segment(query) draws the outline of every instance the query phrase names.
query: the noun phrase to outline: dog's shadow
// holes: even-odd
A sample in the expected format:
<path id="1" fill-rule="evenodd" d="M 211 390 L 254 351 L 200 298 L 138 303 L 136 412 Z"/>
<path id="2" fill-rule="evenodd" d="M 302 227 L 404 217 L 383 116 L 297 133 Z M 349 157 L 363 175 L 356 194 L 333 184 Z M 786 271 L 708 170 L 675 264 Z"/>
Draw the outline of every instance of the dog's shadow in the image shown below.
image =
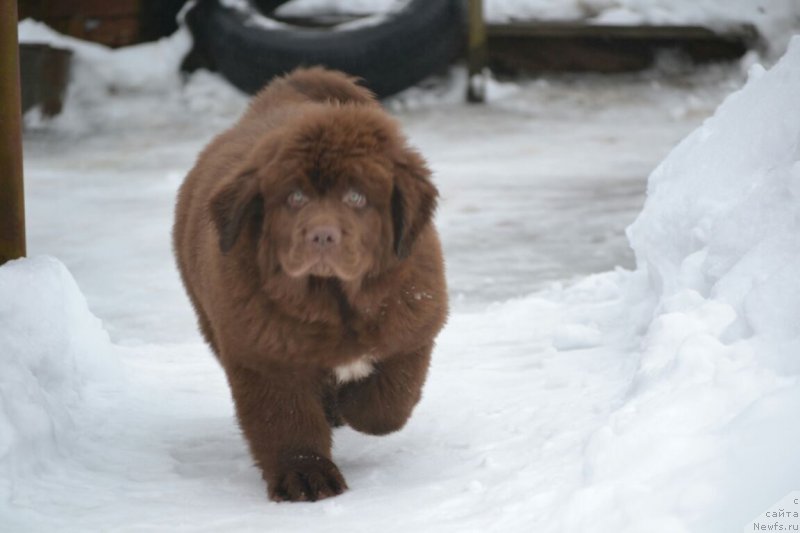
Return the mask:
<path id="1" fill-rule="evenodd" d="M 240 494 L 260 494 L 263 484 L 260 471 L 253 459 L 240 429 L 233 418 L 220 416 L 184 420 L 172 428 L 169 450 L 175 472 L 183 478 L 190 479 Z M 377 486 L 385 478 L 401 475 L 415 460 L 413 450 L 423 445 L 417 440 L 422 436 L 417 431 L 412 434 L 403 432 L 389 436 L 378 437 L 361 434 L 347 427 L 334 429 L 334 445 L 333 458 L 353 489 Z"/>
<path id="2" fill-rule="evenodd" d="M 209 478 L 230 479 L 232 475 L 244 473 L 256 468 L 240 430 L 233 419 L 223 417 L 184 420 L 180 422 L 180 429 L 174 428 L 175 439 L 171 439 L 169 446 L 169 454 L 175 462 L 175 471 L 182 476 L 189 478 Z"/>

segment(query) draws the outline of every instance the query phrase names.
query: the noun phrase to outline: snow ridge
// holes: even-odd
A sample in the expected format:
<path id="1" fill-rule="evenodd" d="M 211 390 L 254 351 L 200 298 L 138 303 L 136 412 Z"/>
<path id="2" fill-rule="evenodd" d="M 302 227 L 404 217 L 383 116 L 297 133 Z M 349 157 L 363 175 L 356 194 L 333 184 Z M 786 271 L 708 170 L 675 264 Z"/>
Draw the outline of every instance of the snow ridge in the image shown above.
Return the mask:
<path id="1" fill-rule="evenodd" d="M 586 452 L 587 486 L 574 497 L 602 515 L 599 524 L 604 531 L 733 531 L 794 488 L 800 467 L 793 445 L 799 433 L 786 417 L 800 402 L 800 330 L 796 327 L 800 311 L 800 110 L 796 96 L 800 91 L 800 38 L 794 38 L 786 55 L 768 73 L 756 66 L 745 88 L 727 98 L 713 117 L 680 144 L 650 176 L 647 203 L 628 233 L 639 267 L 627 285 L 631 300 L 650 302 L 642 327 L 646 332 L 635 355 L 640 362 L 625 403 L 591 439 Z M 575 516 L 570 526 L 599 525 L 589 516 Z"/>
<path id="2" fill-rule="evenodd" d="M 110 340 L 100 321 L 90 313 L 85 300 L 69 272 L 58 260 L 50 257 L 12 261 L 0 268 L 0 500 L 5 500 L 11 493 L 16 478 L 34 475 L 42 463 L 57 457 L 71 441 L 80 437 L 75 432 L 74 415 L 102 391 L 118 387 L 121 379 L 119 363 Z"/>

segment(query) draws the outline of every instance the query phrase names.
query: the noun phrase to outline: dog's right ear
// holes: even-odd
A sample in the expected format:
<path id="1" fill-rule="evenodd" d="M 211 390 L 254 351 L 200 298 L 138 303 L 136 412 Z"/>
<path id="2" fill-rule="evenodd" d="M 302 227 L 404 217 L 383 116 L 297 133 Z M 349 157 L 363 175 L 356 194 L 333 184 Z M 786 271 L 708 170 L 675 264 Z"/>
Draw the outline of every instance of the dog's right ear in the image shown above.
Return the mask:
<path id="1" fill-rule="evenodd" d="M 226 254 L 234 245 L 239 235 L 244 227 L 250 220 L 263 214 L 263 198 L 259 190 L 259 185 L 256 168 L 248 168 L 229 178 L 214 194 L 210 203 L 211 216 L 219 236 L 219 245 L 222 252 Z"/>

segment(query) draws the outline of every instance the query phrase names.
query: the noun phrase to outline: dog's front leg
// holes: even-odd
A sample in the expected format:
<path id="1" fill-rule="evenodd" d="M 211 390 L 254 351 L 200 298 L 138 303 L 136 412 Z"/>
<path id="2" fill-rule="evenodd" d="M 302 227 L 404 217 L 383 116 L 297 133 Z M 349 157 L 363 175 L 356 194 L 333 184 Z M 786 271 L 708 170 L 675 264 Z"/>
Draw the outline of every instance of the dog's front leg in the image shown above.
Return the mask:
<path id="1" fill-rule="evenodd" d="M 255 460 L 261 468 L 267 485 L 270 498 L 276 501 L 313 501 L 339 494 L 347 488 L 344 478 L 331 460 L 331 431 L 323 409 L 321 383 L 318 375 L 300 368 L 274 364 L 256 370 L 241 368 L 226 369 L 233 394 L 238 418 Z"/>
<path id="2" fill-rule="evenodd" d="M 403 427 L 421 396 L 421 390 L 426 378 L 429 365 L 432 346 L 428 346 L 414 352 L 396 355 L 376 363 L 372 373 L 364 378 L 344 383 L 338 391 L 338 409 L 345 422 L 353 428 L 361 432 L 376 435 L 382 435 L 396 431 Z"/>

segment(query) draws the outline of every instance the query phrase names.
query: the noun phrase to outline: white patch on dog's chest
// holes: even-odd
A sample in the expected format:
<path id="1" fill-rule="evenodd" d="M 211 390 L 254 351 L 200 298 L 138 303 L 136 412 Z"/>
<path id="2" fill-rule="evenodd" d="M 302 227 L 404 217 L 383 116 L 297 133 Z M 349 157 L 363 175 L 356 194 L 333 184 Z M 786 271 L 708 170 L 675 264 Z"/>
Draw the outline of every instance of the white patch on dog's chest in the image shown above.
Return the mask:
<path id="1" fill-rule="evenodd" d="M 338 366 L 334 368 L 334 373 L 338 382 L 343 383 L 360 380 L 365 378 L 373 372 L 374 368 L 371 360 L 367 356 L 348 364 Z"/>

